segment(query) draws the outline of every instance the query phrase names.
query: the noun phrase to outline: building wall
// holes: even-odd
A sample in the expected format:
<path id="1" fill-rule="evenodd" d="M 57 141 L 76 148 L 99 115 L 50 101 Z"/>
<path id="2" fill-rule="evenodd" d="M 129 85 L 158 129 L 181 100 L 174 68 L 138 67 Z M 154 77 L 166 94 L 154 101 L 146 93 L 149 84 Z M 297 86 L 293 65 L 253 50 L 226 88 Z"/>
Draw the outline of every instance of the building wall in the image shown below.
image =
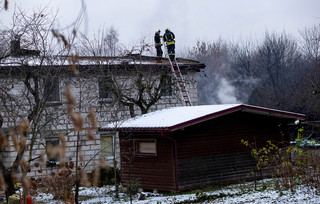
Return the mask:
<path id="1" fill-rule="evenodd" d="M 74 130 L 74 127 L 67 113 L 66 106 L 66 100 L 63 94 L 68 84 L 70 86 L 76 99 L 77 105 L 74 110 L 81 113 L 84 118 L 84 128 L 91 127 L 87 116 L 91 107 L 94 111 L 100 126 L 123 119 L 130 118 L 129 110 L 125 107 L 114 106 L 115 104 L 107 101 L 101 102 L 98 97 L 98 76 L 88 76 L 83 77 L 60 77 L 59 79 L 61 102 L 47 104 L 41 116 L 37 122 L 37 127 L 33 129 L 35 132 L 31 131 L 35 141 L 31 155 L 28 151 L 24 154 L 26 161 L 32 160 L 30 165 L 31 169 L 30 176 L 38 176 L 50 173 L 56 171 L 57 167 L 48 167 L 37 159 L 33 160 L 41 155 L 46 155 L 45 145 L 47 137 L 58 137 L 60 133 L 63 134 L 66 141 L 66 156 L 64 161 L 75 161 L 75 154 L 78 132 Z M 11 127 L 17 127 L 23 117 L 27 117 L 27 115 L 30 111 L 30 104 L 33 105 L 32 97 L 27 96 L 26 88 L 22 81 L 17 78 L 13 77 L 12 78 L 0 79 L 0 83 L 15 100 L 8 105 L 7 109 L 0 107 L 1 114 L 4 119 L 4 128 Z M 81 150 L 80 155 L 82 167 L 87 165 L 85 170 L 88 172 L 92 171 L 99 163 L 100 153 L 101 149 L 100 142 L 100 133 L 95 133 L 94 140 L 88 140 L 88 135 L 86 130 L 79 132 L 81 143 L 80 141 Z M 178 92 L 174 91 L 172 96 L 168 97 L 164 97 L 153 106 L 150 111 L 158 110 L 174 106 L 181 106 L 179 99 Z M 197 102 L 196 72 L 190 70 L 185 76 L 187 81 L 187 85 L 194 106 Z M 10 148 L 6 148 L 3 153 L 5 164 L 9 167 L 15 158 L 16 153 L 11 142 Z M 120 159 L 119 148 L 115 147 L 117 161 L 120 165 Z M 113 167 L 113 161 L 107 158 L 106 162 Z M 31 142 L 31 133 L 28 137 L 29 150 Z M 141 114 L 139 109 L 136 106 L 135 110 L 137 114 Z M 115 138 L 116 144 L 119 144 L 119 139 Z M 34 165 L 40 162 L 40 166 Z"/>
<path id="2" fill-rule="evenodd" d="M 129 185 L 129 180 L 133 184 L 138 181 L 142 189 L 157 190 L 175 191 L 176 189 L 175 180 L 174 155 L 173 151 L 174 149 L 172 141 L 169 140 L 160 136 L 160 133 L 139 133 L 132 135 L 129 133 L 120 133 L 121 158 L 122 176 L 122 185 L 125 187 Z M 147 156 L 143 157 L 135 155 L 135 151 L 134 142 L 135 139 L 141 139 L 144 138 L 156 138 L 157 146 L 157 156 L 153 157 L 149 157 Z"/>
<path id="3" fill-rule="evenodd" d="M 275 118 L 239 112 L 211 120 L 183 129 L 185 130 L 175 132 L 173 138 L 177 140 L 178 163 L 178 174 L 180 190 L 211 184 L 217 184 L 235 181 L 243 181 L 244 179 L 252 177 L 251 173 L 254 169 L 254 162 L 248 150 L 241 142 L 242 139 L 247 140 L 251 143 L 255 143 L 259 147 L 265 146 L 270 139 L 274 143 L 284 141 L 288 141 L 288 135 L 283 136 L 280 132 L 278 124 L 286 124 L 285 121 Z"/>
<path id="4" fill-rule="evenodd" d="M 71 134 L 65 137 L 66 141 L 65 155 L 65 159 L 63 161 L 57 160 L 58 161 L 57 165 L 53 165 L 53 166 L 48 165 L 47 161 L 49 160 L 47 156 L 45 147 L 43 145 L 45 142 L 45 140 L 38 139 L 42 141 L 33 146 L 33 150 L 30 156 L 30 140 L 26 140 L 29 148 L 24 154 L 24 160 L 28 162 L 31 158 L 30 165 L 30 171 L 27 176 L 41 177 L 40 176 L 50 175 L 50 174 L 58 171 L 58 167 L 56 166 L 62 162 L 75 162 L 76 148 L 75 144 L 77 136 L 75 134 Z M 86 164 L 85 172 L 91 172 L 99 163 L 98 161 L 99 157 L 93 159 L 93 155 L 99 154 L 100 150 L 100 140 L 85 140 L 80 142 L 81 144 L 79 156 L 80 160 L 80 168 L 83 168 Z M 16 153 L 15 149 L 12 144 L 12 140 L 10 139 L 11 146 L 9 148 L 5 148 L 5 150 L 2 154 L 4 159 L 4 163 L 7 167 L 11 166 L 16 157 L 17 151 Z M 18 176 L 22 172 L 19 168 Z M 41 155 L 45 156 L 42 158 L 37 158 Z M 84 137 L 84 135 L 81 136 Z"/>

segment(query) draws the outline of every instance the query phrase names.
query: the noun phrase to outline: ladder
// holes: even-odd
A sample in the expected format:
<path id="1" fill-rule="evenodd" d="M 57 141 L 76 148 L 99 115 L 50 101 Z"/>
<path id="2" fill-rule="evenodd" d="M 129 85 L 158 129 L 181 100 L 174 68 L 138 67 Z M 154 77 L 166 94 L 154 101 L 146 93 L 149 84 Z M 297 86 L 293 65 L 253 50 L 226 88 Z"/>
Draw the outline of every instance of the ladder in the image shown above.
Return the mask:
<path id="1" fill-rule="evenodd" d="M 186 88 L 185 80 L 184 79 L 182 75 L 178 64 L 176 60 L 176 58 L 174 58 L 174 65 L 170 58 L 167 51 L 167 47 L 166 42 L 164 42 L 165 48 L 165 56 L 167 57 L 170 64 L 172 73 L 177 83 L 178 88 L 180 93 L 181 99 L 184 106 L 192 106 L 192 102 L 191 102 L 189 94 Z"/>

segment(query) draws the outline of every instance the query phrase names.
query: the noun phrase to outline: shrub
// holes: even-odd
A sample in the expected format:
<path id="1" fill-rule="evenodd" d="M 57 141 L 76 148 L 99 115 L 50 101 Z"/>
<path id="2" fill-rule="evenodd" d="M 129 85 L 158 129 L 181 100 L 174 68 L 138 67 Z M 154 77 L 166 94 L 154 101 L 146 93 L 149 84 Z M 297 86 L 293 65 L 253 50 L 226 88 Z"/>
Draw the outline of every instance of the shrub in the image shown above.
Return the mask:
<path id="1" fill-rule="evenodd" d="M 100 186 L 107 185 L 114 185 L 115 183 L 115 169 L 112 167 L 110 167 L 106 169 L 104 168 L 100 168 Z M 117 182 L 119 185 L 120 181 L 120 172 L 117 168 L 116 172 Z"/>
<path id="2" fill-rule="evenodd" d="M 251 154 L 256 161 L 256 168 L 258 171 L 262 171 L 265 169 L 271 169 L 274 180 L 274 184 L 275 188 L 281 191 L 281 189 L 289 189 L 293 192 L 298 184 L 305 184 L 311 187 L 315 188 L 320 189 L 320 153 L 319 149 L 315 149 L 313 148 L 309 149 L 305 148 L 304 149 L 300 148 L 300 145 L 296 146 L 290 146 L 281 148 L 270 141 L 268 143 L 265 147 L 259 148 L 253 148 L 253 146 L 246 141 L 242 140 L 242 143 L 246 146 L 251 148 Z"/>
<path id="3" fill-rule="evenodd" d="M 73 188 L 75 185 L 75 177 L 72 172 L 72 171 L 69 165 L 68 168 L 64 167 L 62 168 L 56 173 L 51 176 L 47 176 L 43 179 L 42 179 L 45 190 L 46 193 L 50 193 L 53 195 L 54 199 L 61 200 L 65 202 L 68 202 L 73 203 L 74 201 L 74 197 Z"/>
<path id="4" fill-rule="evenodd" d="M 99 167 L 99 176 L 98 187 L 101 187 L 105 185 L 115 185 L 115 169 L 112 167 L 105 168 Z M 116 172 L 117 180 L 117 184 L 120 184 L 120 178 L 121 180 L 120 174 L 120 170 L 117 169 Z M 94 172 L 95 170 L 94 171 L 88 174 L 89 180 L 90 178 L 91 183 L 93 183 Z"/>
<path id="5" fill-rule="evenodd" d="M 129 184 L 126 189 L 125 193 L 130 200 L 130 203 L 132 203 L 133 196 L 135 196 L 139 191 L 140 186 L 140 182 L 139 180 L 141 179 L 137 178 L 139 179 L 131 180 L 130 178 L 129 183 Z"/>

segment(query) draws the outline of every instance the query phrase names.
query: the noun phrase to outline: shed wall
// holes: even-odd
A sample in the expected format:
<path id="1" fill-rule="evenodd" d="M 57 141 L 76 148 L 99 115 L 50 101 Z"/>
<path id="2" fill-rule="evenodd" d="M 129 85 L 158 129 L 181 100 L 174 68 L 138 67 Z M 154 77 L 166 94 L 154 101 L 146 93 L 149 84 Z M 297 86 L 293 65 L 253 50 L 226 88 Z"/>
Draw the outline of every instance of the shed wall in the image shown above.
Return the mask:
<path id="1" fill-rule="evenodd" d="M 279 124 L 288 122 L 276 118 L 246 113 L 238 112 L 219 118 L 214 119 L 186 128 L 182 131 L 177 131 L 173 136 L 177 141 L 178 163 L 178 177 L 180 190 L 209 184 L 230 182 L 252 177 L 251 173 L 254 169 L 254 162 L 249 152 L 241 142 L 242 139 L 256 143 L 258 148 L 264 146 L 269 139 L 274 143 L 282 141 L 288 141 L 288 135 L 282 135 L 279 128 Z"/>
<path id="2" fill-rule="evenodd" d="M 153 189 L 171 191 L 176 191 L 175 179 L 174 156 L 173 152 L 174 148 L 173 142 L 168 139 L 161 137 L 159 133 L 138 133 L 132 134 L 120 133 L 120 149 L 121 153 L 122 183 L 123 186 L 128 186 L 130 179 L 132 182 L 132 184 L 138 180 L 142 189 Z M 134 139 L 140 139 L 143 138 L 156 138 L 157 148 L 157 157 L 146 157 L 136 156 L 134 152 Z"/>

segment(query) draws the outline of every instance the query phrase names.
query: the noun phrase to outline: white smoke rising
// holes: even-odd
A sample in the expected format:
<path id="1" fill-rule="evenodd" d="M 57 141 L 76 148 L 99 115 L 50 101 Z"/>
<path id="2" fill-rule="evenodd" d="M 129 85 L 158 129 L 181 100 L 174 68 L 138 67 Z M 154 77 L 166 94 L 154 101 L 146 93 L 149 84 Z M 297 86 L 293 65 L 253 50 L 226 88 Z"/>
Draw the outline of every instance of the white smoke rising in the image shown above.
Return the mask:
<path id="1" fill-rule="evenodd" d="M 221 78 L 217 93 L 218 98 L 220 102 L 220 103 L 224 104 L 228 104 L 241 103 L 236 97 L 235 91 L 236 91 L 234 87 L 224 78 Z"/>

